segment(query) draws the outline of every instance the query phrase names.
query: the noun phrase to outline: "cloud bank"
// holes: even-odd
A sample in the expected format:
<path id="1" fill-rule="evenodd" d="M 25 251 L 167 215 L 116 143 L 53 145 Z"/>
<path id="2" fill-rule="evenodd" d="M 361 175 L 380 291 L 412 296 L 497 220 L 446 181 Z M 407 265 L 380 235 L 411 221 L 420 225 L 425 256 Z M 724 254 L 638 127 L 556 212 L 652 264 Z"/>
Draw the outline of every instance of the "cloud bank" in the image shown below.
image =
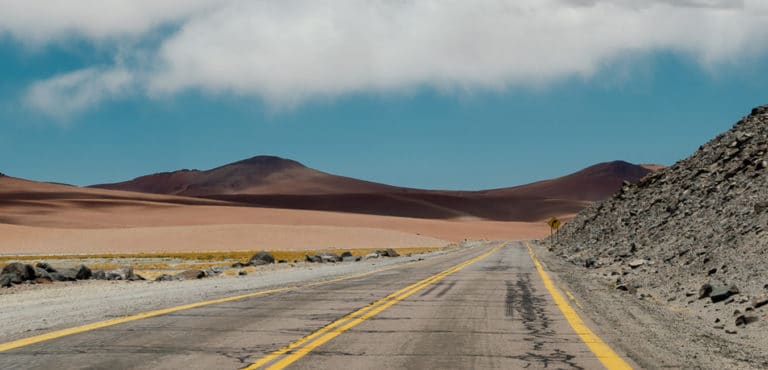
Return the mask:
<path id="1" fill-rule="evenodd" d="M 363 0 L 263 0 L 255 1 L 161 0 L 24 1 L 0 0 L 0 31 L 24 42 L 43 46 L 83 39 L 97 45 L 121 46 L 120 51 L 135 56 L 115 56 L 115 66 L 89 66 L 60 75 L 46 76 L 29 88 L 26 99 L 31 106 L 54 115 L 73 114 L 109 98 L 118 98 L 127 92 L 166 97 L 190 89 L 257 97 L 275 105 L 294 105 L 313 98 L 331 98 L 359 92 L 387 92 L 424 86 L 442 90 L 503 89 L 512 86 L 545 86 L 560 79 L 578 76 L 588 78 L 619 58 L 664 50 L 689 55 L 707 69 L 765 53 L 768 43 L 768 2 L 761 0 Z M 162 26 L 172 26 L 150 50 L 131 49 L 137 40 L 156 36 Z"/>

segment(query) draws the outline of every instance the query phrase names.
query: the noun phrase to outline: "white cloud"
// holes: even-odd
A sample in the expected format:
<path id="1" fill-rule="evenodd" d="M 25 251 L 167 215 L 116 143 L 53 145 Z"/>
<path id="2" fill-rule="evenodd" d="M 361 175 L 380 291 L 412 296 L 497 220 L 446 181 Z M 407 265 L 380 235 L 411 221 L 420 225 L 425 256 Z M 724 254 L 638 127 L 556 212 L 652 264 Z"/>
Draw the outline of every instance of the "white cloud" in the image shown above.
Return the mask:
<path id="1" fill-rule="evenodd" d="M 26 103 L 33 109 L 60 118 L 67 118 L 107 99 L 119 97 L 128 92 L 135 80 L 134 75 L 128 70 L 121 68 L 108 69 L 88 68 L 68 73 L 35 83 L 29 89 L 25 98 Z"/>
<path id="2" fill-rule="evenodd" d="M 64 40 L 71 37 L 83 37 L 93 40 L 100 40 L 130 36 L 139 36 L 161 25 L 171 23 L 182 23 L 187 19 L 226 4 L 226 0 L 21 0 L 0 0 L 0 32 L 7 32 L 22 40 L 32 43 L 42 43 Z"/>
<path id="3" fill-rule="evenodd" d="M 396 91 L 416 86 L 429 86 L 439 89 L 502 89 L 509 86 L 543 86 L 563 78 L 577 76 L 588 77 L 624 55 L 638 55 L 663 49 L 690 55 L 707 68 L 764 53 L 768 47 L 768 2 L 761 0 L 470 0 L 374 0 L 146 1 L 135 0 L 74 2 L 59 0 L 17 2 L 0 0 L 0 27 L 16 37 L 41 43 L 60 42 L 61 33 L 97 41 L 146 36 L 161 24 L 176 23 L 180 28 L 164 37 L 156 50 L 150 50 L 147 59 L 125 71 L 144 93 L 155 96 L 193 89 L 257 96 L 275 104 L 293 104 L 317 97 L 332 97 L 363 91 Z M 99 90 L 104 94 L 121 93 L 123 89 L 109 89 L 111 74 L 74 72 L 80 82 L 67 87 L 74 97 L 91 93 L 76 94 L 74 89 Z M 44 96 L 46 88 L 57 89 L 71 74 L 38 83 L 29 94 Z M 82 110 L 100 99 L 77 99 L 87 103 L 68 104 Z M 56 101 L 37 106 L 55 110 Z M 13 8 L 13 15 L 7 15 L 6 8 Z"/>

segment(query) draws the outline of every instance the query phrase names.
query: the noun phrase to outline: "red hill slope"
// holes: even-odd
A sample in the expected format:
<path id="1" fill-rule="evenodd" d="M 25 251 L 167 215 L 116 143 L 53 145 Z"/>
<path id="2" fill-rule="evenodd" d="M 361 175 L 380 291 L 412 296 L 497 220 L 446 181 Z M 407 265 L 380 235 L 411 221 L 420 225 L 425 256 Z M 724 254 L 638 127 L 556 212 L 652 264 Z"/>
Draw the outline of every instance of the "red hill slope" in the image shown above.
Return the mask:
<path id="1" fill-rule="evenodd" d="M 555 215 L 566 215 L 576 213 L 593 201 L 607 198 L 620 188 L 623 181 L 635 182 L 651 171 L 643 167 L 619 161 L 599 164 L 564 177 L 516 187 L 473 192 L 421 190 L 397 187 L 329 174 L 309 168 L 295 161 L 269 156 L 260 156 L 205 171 L 185 170 L 150 175 L 119 183 L 93 186 L 106 189 L 200 197 L 262 207 L 332 211 L 406 217 L 442 219 L 480 219 L 504 221 L 537 221 Z"/>

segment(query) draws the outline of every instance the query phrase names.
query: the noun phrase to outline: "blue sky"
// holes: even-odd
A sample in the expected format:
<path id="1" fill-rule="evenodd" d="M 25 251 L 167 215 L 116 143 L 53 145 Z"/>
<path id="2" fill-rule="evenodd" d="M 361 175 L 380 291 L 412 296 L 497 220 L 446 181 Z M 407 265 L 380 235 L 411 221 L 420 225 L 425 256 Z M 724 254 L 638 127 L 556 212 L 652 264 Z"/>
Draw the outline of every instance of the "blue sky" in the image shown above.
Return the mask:
<path id="1" fill-rule="evenodd" d="M 652 38 L 673 40 L 661 42 L 622 38 L 592 44 L 601 37 L 586 29 L 579 39 L 565 42 L 578 44 L 585 55 L 562 54 L 521 41 L 520 30 L 492 29 L 465 31 L 477 38 L 448 51 L 438 48 L 400 60 L 395 56 L 415 50 L 397 42 L 388 53 L 373 54 L 356 42 L 370 45 L 379 39 L 352 40 L 316 51 L 301 50 L 307 37 L 285 38 L 286 48 L 242 54 L 243 46 L 265 43 L 247 38 L 212 56 L 198 56 L 201 45 L 184 43 L 186 34 L 197 35 L 210 23 L 204 12 L 177 14 L 153 13 L 159 20 L 149 26 L 121 19 L 102 27 L 81 27 L 90 20 L 30 19 L 28 23 L 52 24 L 50 32 L 28 30 L 25 24 L 0 29 L 0 159 L 0 171 L 12 176 L 82 185 L 124 180 L 148 173 L 186 168 L 206 169 L 263 153 L 291 158 L 323 171 L 397 185 L 429 188 L 478 189 L 508 186 L 559 176 L 598 162 L 620 159 L 632 162 L 670 164 L 691 154 L 698 146 L 727 129 L 754 106 L 768 103 L 768 54 L 749 43 L 765 39 L 764 31 L 718 29 L 715 23 L 707 27 L 734 37 L 731 43 L 711 43 L 711 38 L 667 31 Z M 584 10 L 581 3 L 575 10 L 584 17 L 609 10 L 630 20 L 679 11 L 665 5 L 640 13 L 617 6 Z M 281 9 L 283 27 L 298 27 L 297 19 L 322 19 L 326 14 Z M 511 51 L 488 60 L 466 53 L 497 50 L 496 40 L 509 40 Z M 433 14 L 435 10 L 389 9 L 404 19 L 412 12 Z M 334 13 L 337 29 L 350 31 L 345 22 L 346 18 Z M 263 61 L 270 69 L 260 74 L 252 68 Z M 553 2 L 550 6 L 571 11 L 567 2 Z M 253 58 L 245 67 L 228 59 Z M 383 59 L 392 65 L 385 71 L 376 68 Z M 520 62 L 521 57 L 533 55 L 534 63 Z M 556 37 L 574 30 L 551 30 Z M 289 59 L 269 60 L 275 55 L 287 55 Z M 257 19 L 265 9 L 252 9 Z M 226 17 L 228 9 L 213 9 Z M 298 0 L 292 5 L 300 8 L 306 4 Z M 302 64 L 310 56 L 317 63 Z M 458 32 L 452 22 L 447 32 Z M 435 18 L 450 18 L 438 12 Z M 766 25 L 762 18 L 752 23 Z"/>

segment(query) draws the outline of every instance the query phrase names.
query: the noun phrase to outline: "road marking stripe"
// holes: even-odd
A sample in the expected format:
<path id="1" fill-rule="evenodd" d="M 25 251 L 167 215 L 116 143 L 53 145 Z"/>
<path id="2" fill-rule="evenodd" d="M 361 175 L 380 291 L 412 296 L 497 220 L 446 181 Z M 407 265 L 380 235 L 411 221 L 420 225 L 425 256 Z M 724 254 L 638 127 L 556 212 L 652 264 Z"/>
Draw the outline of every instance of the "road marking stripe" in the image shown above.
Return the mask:
<path id="1" fill-rule="evenodd" d="M 30 345 L 67 336 L 138 320 L 159 316 L 185 310 L 250 298 L 281 292 L 295 290 L 303 288 L 334 283 L 335 282 L 357 278 L 385 271 L 404 266 L 405 264 L 400 264 L 367 272 L 345 276 L 328 280 L 319 281 L 297 286 L 291 286 L 280 288 L 261 291 L 245 294 L 189 304 L 145 312 L 119 318 L 107 320 L 70 328 L 64 329 L 0 344 L 0 352 Z"/>
<path id="2" fill-rule="evenodd" d="M 572 328 L 606 368 L 610 370 L 621 369 L 632 369 L 632 367 L 627 363 L 604 342 L 598 336 L 592 332 L 560 293 L 550 279 L 548 275 L 537 258 L 533 250 L 528 242 L 525 242 L 534 264 L 542 279 L 546 288 Z"/>
<path id="3" fill-rule="evenodd" d="M 268 369 L 283 369 L 318 347 L 346 331 L 372 317 L 420 290 L 466 267 L 491 255 L 500 249 L 505 243 L 501 243 L 489 251 L 418 282 L 401 289 L 385 297 L 380 299 L 365 307 L 353 312 L 302 338 L 258 360 L 244 369 L 250 370 L 259 368 L 275 361 Z M 286 356 L 278 360 L 282 355 Z"/>

